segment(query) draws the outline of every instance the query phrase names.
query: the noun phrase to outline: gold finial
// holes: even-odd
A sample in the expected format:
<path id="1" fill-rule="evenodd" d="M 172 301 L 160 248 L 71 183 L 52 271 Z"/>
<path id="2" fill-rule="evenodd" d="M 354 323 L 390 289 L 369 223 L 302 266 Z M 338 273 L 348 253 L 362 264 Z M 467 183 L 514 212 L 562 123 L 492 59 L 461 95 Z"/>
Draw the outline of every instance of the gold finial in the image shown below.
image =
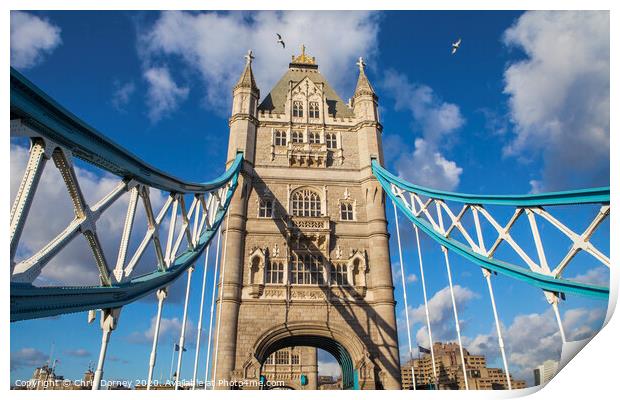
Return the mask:
<path id="1" fill-rule="evenodd" d="M 297 56 L 297 57 L 293 55 L 292 58 L 292 63 L 297 64 L 304 64 L 315 65 L 315 57 L 311 57 L 305 54 L 305 45 L 301 44 L 301 55 Z"/>

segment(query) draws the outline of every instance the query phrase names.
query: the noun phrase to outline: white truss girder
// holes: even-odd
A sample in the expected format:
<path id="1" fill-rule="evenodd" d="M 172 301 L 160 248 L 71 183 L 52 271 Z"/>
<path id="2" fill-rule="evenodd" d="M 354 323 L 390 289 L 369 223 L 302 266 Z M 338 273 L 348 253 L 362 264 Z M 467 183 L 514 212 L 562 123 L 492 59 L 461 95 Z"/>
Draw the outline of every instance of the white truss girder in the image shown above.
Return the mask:
<path id="1" fill-rule="evenodd" d="M 516 207 L 512 215 L 506 223 L 502 225 L 493 216 L 489 210 L 482 205 L 472 204 L 463 204 L 456 214 L 444 200 L 436 198 L 424 198 L 417 193 L 404 190 L 391 183 L 392 193 L 401 199 L 403 203 L 412 213 L 415 217 L 426 220 L 435 231 L 445 237 L 454 237 L 454 232 L 458 231 L 464 240 L 457 240 L 469 247 L 472 251 L 490 258 L 494 257 L 500 245 L 505 242 L 527 266 L 532 271 L 557 278 L 561 277 L 566 268 L 578 252 L 583 251 L 589 254 L 606 266 L 610 266 L 609 257 L 601 251 L 590 241 L 593 235 L 609 215 L 610 205 L 603 205 L 583 233 L 579 234 L 570 229 L 548 210 L 540 206 L 524 207 Z M 556 228 L 571 242 L 571 246 L 558 264 L 550 268 L 542 239 L 538 227 L 536 215 L 546 221 Z M 524 214 L 527 218 L 536 250 L 536 254 L 529 254 L 512 234 L 513 229 L 518 221 Z M 490 225 L 495 235 L 491 247 L 486 250 L 481 223 L 481 218 Z M 470 231 L 472 227 L 467 228 L 463 222 L 468 212 L 471 212 L 474 222 L 473 227 L 477 242 L 473 239 Z M 448 228 L 444 230 L 444 219 L 447 215 Z M 435 214 L 430 212 L 433 202 L 435 206 Z"/>
<path id="2" fill-rule="evenodd" d="M 133 273 L 149 245 L 153 243 L 159 270 L 163 271 L 171 266 L 184 242 L 189 249 L 194 249 L 201 235 L 212 227 L 216 212 L 224 207 L 223 202 L 231 184 L 205 193 L 195 193 L 188 210 L 184 193 L 169 193 L 164 204 L 155 217 L 150 197 L 150 187 L 131 180 L 120 180 L 114 188 L 91 207 L 87 203 L 79 183 L 72 160 L 72 152 L 40 136 L 30 129 L 22 130 L 21 135 L 32 136 L 28 163 L 11 209 L 10 220 L 11 282 L 33 283 L 46 265 L 76 237 L 84 236 L 93 255 L 102 285 L 107 286 L 124 281 Z M 57 235 L 33 254 L 23 260 L 15 261 L 19 241 L 46 163 L 50 157 L 61 175 L 73 207 L 74 219 Z M 124 226 L 120 238 L 114 269 L 110 269 L 97 232 L 97 222 L 102 214 L 128 192 L 129 197 Z M 141 197 L 146 221 L 146 233 L 134 253 L 130 255 L 128 251 L 131 240 L 135 235 L 137 207 Z M 160 228 L 168 216 L 169 218 L 166 247 L 164 252 L 160 238 Z M 177 218 L 181 218 L 180 228 L 177 233 Z"/>

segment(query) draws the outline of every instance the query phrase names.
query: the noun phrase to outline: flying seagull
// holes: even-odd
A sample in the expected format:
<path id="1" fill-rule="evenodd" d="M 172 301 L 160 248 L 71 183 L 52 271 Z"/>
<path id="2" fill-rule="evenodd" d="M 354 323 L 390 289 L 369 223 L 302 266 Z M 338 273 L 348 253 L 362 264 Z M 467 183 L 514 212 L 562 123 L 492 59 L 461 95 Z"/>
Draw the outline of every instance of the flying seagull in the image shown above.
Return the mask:
<path id="1" fill-rule="evenodd" d="M 285 44 L 283 40 L 282 39 L 281 35 L 278 33 L 276 33 L 277 37 L 278 38 L 277 43 L 280 43 L 282 45 L 283 49 L 285 48 Z"/>
<path id="2" fill-rule="evenodd" d="M 459 48 L 461 43 L 461 39 L 460 37 L 457 41 L 452 44 L 452 50 L 451 54 L 455 54 Z"/>

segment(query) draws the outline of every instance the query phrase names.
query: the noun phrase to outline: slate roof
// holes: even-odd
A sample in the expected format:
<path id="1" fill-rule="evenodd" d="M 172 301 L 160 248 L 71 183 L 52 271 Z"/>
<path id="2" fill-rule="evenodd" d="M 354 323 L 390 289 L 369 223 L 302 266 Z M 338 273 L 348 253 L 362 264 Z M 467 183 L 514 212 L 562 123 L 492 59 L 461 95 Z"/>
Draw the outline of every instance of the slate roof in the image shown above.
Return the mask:
<path id="1" fill-rule="evenodd" d="M 328 114 L 334 117 L 342 118 L 345 117 L 354 117 L 353 110 L 349 108 L 337 94 L 327 81 L 316 68 L 301 68 L 291 65 L 288 70 L 276 84 L 271 91 L 263 100 L 257 110 L 274 113 L 284 113 L 284 108 L 289 87 L 289 81 L 293 81 L 293 85 L 303 80 L 306 76 L 316 84 L 322 83 L 328 107 Z"/>

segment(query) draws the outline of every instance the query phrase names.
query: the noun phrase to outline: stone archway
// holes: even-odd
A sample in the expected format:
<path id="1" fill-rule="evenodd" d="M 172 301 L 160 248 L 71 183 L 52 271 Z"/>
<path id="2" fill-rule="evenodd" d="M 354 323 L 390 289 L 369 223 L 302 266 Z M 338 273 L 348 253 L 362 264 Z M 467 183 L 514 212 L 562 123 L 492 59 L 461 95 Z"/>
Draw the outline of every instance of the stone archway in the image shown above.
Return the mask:
<path id="1" fill-rule="evenodd" d="M 270 354 L 287 347 L 302 346 L 319 348 L 332 354 L 338 362 L 342 371 L 343 389 L 375 388 L 375 366 L 363 344 L 356 335 L 333 326 L 333 324 L 328 325 L 321 321 L 307 321 L 295 323 L 282 324 L 271 329 L 260 336 L 253 346 L 253 352 L 244 365 L 244 378 L 251 378 L 250 374 L 255 376 L 255 371 L 260 371 L 263 364 Z"/>

